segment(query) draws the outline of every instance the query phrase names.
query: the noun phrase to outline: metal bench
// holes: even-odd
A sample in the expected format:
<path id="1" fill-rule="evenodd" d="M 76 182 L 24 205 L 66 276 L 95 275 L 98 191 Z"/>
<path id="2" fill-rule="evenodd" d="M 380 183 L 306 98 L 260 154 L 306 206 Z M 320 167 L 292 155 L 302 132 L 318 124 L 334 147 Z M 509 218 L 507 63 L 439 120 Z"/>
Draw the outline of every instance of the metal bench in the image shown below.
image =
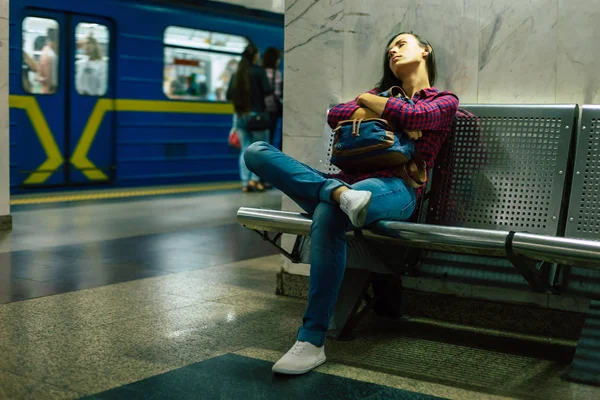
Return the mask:
<path id="1" fill-rule="evenodd" d="M 562 290 L 596 299 L 600 289 L 580 293 L 567 282 L 585 281 L 585 277 L 597 276 L 600 269 L 600 243 L 593 240 L 599 238 L 570 235 L 568 220 L 573 211 L 568 209 L 567 199 L 571 188 L 572 154 L 576 137 L 579 108 L 575 105 L 463 105 L 462 107 L 478 118 L 456 118 L 453 131 L 440 155 L 417 220 L 413 222 L 379 221 L 366 229 L 349 233 L 347 269 L 331 323 L 330 336 L 339 337 L 351 330 L 368 307 L 359 313 L 358 309 L 366 292 L 373 273 L 415 275 L 428 279 L 441 279 L 451 282 L 473 283 L 547 293 L 558 293 Z M 270 210 L 239 208 L 237 222 L 260 233 L 294 262 L 307 262 L 310 249 L 310 217 L 304 214 Z M 578 211 L 585 210 L 588 219 L 576 226 L 590 226 L 590 216 L 596 208 L 599 186 L 589 185 L 590 177 L 579 185 L 588 191 Z M 597 109 L 585 106 L 579 131 L 595 132 L 594 146 L 598 147 L 598 117 L 590 117 Z M 283 233 L 298 235 L 290 253 L 279 246 L 279 239 Z M 582 162 L 583 142 L 579 139 L 574 173 L 577 178 L 577 162 Z M 574 178 L 571 196 L 571 209 L 576 205 L 578 181 Z M 598 305 L 593 301 L 587 321 L 594 325 L 593 315 Z M 569 378 L 580 379 L 581 373 L 571 373 Z M 600 356 L 597 349 L 592 358 L 598 363 Z M 589 327 L 587 322 L 582 337 L 582 343 Z M 585 366 L 589 367 L 590 354 L 588 350 Z M 589 373 L 583 380 L 592 382 Z M 576 357 L 572 371 L 579 365 Z M 600 175 L 594 168 L 587 168 Z"/>
<path id="2" fill-rule="evenodd" d="M 566 220 L 565 237 L 571 238 L 600 241 L 600 216 L 599 212 L 600 200 L 600 106 L 583 105 L 575 147 L 572 177 L 570 184 L 570 195 Z M 569 379 L 600 384 L 600 275 L 599 271 L 583 268 L 579 263 L 566 267 L 563 272 L 563 291 L 567 293 L 592 299 L 578 344 L 575 356 L 567 375 Z"/>

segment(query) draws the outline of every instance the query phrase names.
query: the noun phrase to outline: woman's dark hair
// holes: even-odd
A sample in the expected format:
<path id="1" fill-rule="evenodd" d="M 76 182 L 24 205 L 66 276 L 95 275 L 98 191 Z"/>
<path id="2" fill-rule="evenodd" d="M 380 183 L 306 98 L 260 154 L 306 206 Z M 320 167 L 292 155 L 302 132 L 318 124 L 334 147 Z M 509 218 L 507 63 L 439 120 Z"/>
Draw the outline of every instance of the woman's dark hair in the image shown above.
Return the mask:
<path id="1" fill-rule="evenodd" d="M 51 41 L 58 44 L 58 30 L 55 28 L 48 28 L 47 31 L 47 40 Z"/>
<path id="2" fill-rule="evenodd" d="M 262 64 L 263 67 L 266 68 L 276 69 L 277 67 L 277 62 L 281 57 L 281 51 L 278 49 L 274 47 L 268 47 L 270 48 L 266 49 L 263 55 Z"/>
<path id="3" fill-rule="evenodd" d="M 238 113 L 246 113 L 252 110 L 250 79 L 250 69 L 254 62 L 255 57 L 259 52 L 258 48 L 253 44 L 249 43 L 242 54 L 242 58 L 238 65 L 234 78 L 231 96 L 235 111 Z"/>
<path id="4" fill-rule="evenodd" d="M 97 40 L 90 34 L 87 38 L 87 44 L 91 45 L 92 49 L 91 54 L 89 54 L 89 60 L 102 60 L 103 57 L 101 49 L 99 44 Z"/>
<path id="5" fill-rule="evenodd" d="M 388 50 L 395 38 L 403 34 L 410 34 L 416 38 L 422 48 L 429 48 L 430 50 L 426 60 L 426 65 L 430 86 L 434 85 L 436 77 L 436 62 L 433 47 L 427 40 L 418 35 L 411 32 L 400 32 L 402 33 L 395 34 L 389 41 L 386 46 L 383 58 L 383 76 L 377 85 L 380 92 L 384 91 L 393 86 L 402 86 L 402 82 L 397 78 L 389 67 Z"/>

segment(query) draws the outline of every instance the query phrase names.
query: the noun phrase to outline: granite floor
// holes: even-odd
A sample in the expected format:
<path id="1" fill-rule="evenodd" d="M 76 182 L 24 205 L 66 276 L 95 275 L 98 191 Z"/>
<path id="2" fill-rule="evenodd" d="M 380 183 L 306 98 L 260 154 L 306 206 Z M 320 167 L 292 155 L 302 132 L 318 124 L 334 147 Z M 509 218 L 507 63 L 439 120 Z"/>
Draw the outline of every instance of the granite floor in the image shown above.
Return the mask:
<path id="1" fill-rule="evenodd" d="M 560 374 L 567 366 L 575 344 L 567 341 L 556 344 L 539 338 L 512 336 L 502 332 L 474 329 L 422 319 L 387 320 L 371 316 L 358 328 L 356 340 L 345 342 L 327 341 L 328 362 L 310 374 L 292 379 L 271 374 L 270 367 L 292 344 L 305 307 L 305 300 L 275 296 L 276 276 L 283 262 L 257 235 L 235 225 L 235 211 L 240 206 L 278 207 L 280 196 L 277 192 L 247 195 L 234 191 L 102 202 L 13 207 L 14 231 L 0 238 L 0 286 L 4 305 L 0 303 L 0 399 L 143 398 L 286 398 L 427 399 L 435 397 L 453 399 L 600 399 L 600 388 L 561 381 Z"/>

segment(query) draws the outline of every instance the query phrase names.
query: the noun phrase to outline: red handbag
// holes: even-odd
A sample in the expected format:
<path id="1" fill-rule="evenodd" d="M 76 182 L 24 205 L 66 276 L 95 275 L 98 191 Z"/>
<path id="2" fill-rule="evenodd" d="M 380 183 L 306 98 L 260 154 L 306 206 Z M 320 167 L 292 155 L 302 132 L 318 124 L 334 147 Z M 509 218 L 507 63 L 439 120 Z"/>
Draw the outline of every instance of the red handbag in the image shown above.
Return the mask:
<path id="1" fill-rule="evenodd" d="M 241 145 L 239 137 L 237 132 L 235 128 L 231 128 L 228 139 L 228 144 L 233 147 L 237 149 L 241 149 Z"/>

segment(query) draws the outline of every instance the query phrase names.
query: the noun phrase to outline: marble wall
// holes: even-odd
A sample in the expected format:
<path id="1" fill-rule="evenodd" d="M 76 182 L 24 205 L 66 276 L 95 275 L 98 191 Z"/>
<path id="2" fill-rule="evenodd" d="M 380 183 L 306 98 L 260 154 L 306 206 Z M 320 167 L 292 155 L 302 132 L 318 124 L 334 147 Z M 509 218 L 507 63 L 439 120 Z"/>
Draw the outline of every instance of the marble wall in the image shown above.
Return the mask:
<path id="1" fill-rule="evenodd" d="M 433 44 L 438 62 L 438 76 L 435 85 L 441 89 L 454 91 L 464 103 L 600 103 L 600 8 L 597 0 L 531 0 L 520 2 L 509 0 L 285 0 L 285 59 L 284 152 L 317 168 L 323 166 L 322 137 L 327 105 L 349 100 L 373 87 L 380 77 L 382 53 L 388 39 L 395 33 L 411 30 L 425 37 Z M 300 274 L 308 274 L 307 266 L 291 267 L 287 262 L 285 268 Z M 283 208 L 297 210 L 293 203 L 284 197 Z"/>
<path id="2" fill-rule="evenodd" d="M 8 97 L 8 80 L 9 76 L 8 65 L 8 52 L 9 48 L 8 39 L 9 26 L 8 15 L 8 0 L 0 0 L 0 217 L 10 214 L 9 198 L 10 194 L 9 175 L 9 120 Z"/>

